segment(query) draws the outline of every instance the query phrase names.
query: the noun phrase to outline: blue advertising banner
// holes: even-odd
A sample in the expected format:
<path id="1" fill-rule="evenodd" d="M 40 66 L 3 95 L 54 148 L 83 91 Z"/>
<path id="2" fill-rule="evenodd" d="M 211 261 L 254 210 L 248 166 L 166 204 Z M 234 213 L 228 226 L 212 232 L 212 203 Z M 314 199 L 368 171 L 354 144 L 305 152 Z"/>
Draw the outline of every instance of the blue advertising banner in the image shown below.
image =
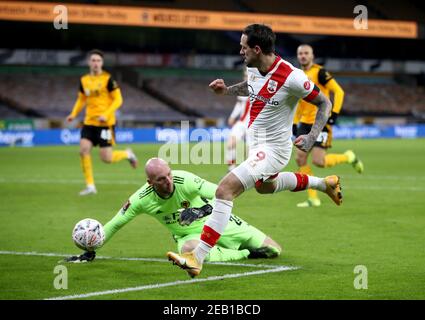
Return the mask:
<path id="1" fill-rule="evenodd" d="M 130 129 L 116 129 L 116 139 L 117 143 L 125 144 L 138 143 L 162 143 L 171 142 L 175 143 L 188 142 L 200 142 L 198 141 L 212 142 L 225 141 L 230 131 L 228 128 L 191 128 L 183 126 L 180 128 L 152 128 Z M 75 145 L 79 143 L 80 135 L 80 129 L 50 129 L 48 130 L 28 130 L 22 131 L 0 130 L 0 146 L 36 146 L 59 145 Z M 365 139 L 388 138 L 414 138 L 425 137 L 425 125 L 419 125 L 381 126 L 368 125 L 362 126 L 334 126 L 333 135 L 335 139 Z"/>

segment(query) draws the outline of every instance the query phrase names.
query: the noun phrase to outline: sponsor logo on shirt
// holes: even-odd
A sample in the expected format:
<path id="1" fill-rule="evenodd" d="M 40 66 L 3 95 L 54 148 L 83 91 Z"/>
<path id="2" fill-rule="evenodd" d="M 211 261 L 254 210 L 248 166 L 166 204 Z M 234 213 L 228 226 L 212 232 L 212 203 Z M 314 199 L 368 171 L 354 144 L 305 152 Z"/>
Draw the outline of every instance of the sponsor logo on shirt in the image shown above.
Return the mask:
<path id="1" fill-rule="evenodd" d="M 253 89 L 252 86 L 250 86 L 248 87 L 249 91 L 249 98 L 251 102 L 251 104 L 255 101 L 257 100 L 273 106 L 277 106 L 279 105 L 279 101 L 274 99 L 270 100 L 270 98 L 267 98 L 262 96 L 258 94 L 255 94 Z M 273 81 L 272 79 L 271 81 Z"/>

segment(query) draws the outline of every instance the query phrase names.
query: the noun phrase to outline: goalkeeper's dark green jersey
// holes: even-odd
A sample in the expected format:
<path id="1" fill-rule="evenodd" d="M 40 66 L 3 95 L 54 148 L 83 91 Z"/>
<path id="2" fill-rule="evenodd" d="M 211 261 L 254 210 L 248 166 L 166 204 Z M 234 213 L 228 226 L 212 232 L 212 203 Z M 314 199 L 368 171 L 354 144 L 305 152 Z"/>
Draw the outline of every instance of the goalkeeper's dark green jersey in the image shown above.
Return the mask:
<path id="1" fill-rule="evenodd" d="M 190 226 L 181 226 L 179 223 L 179 210 L 191 207 L 201 207 L 207 203 L 210 203 L 214 198 L 217 185 L 209 182 L 187 171 L 174 170 L 172 171 L 174 186 L 174 190 L 171 196 L 165 199 L 158 195 L 152 186 L 147 183 L 133 194 L 112 220 L 105 224 L 104 228 L 106 236 L 105 242 L 111 238 L 113 234 L 139 214 L 147 214 L 153 217 L 170 230 L 173 235 L 180 236 L 184 236 L 188 234 L 201 233 L 204 224 L 207 217 L 194 221 Z"/>

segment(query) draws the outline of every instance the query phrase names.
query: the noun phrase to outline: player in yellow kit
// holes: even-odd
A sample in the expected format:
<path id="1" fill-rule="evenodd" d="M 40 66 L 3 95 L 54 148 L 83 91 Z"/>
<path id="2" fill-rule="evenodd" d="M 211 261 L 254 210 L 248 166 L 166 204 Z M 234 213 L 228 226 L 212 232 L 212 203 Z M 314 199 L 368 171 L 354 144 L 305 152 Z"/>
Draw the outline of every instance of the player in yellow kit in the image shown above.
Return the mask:
<path id="1" fill-rule="evenodd" d="M 364 166 L 351 149 L 341 154 L 327 154 L 326 150 L 331 147 L 332 139 L 332 127 L 342 107 L 344 96 L 343 90 L 329 72 L 319 65 L 314 63 L 314 56 L 312 46 L 304 44 L 298 47 L 297 52 L 297 58 L 303 71 L 307 74 L 308 78 L 314 82 L 327 97 L 333 92 L 333 104 L 332 113 L 326 125 L 322 131 L 310 152 L 312 156 L 312 163 L 317 166 L 323 168 L 332 167 L 338 164 L 345 163 L 352 164 L 353 168 L 359 173 L 363 172 Z M 304 100 L 300 100 L 294 118 L 294 135 L 297 136 L 305 134 L 309 132 L 315 120 L 317 109 L 315 105 L 311 104 Z M 299 172 L 309 175 L 313 174 L 311 167 L 307 164 L 309 154 L 297 148 L 296 153 L 296 161 L 299 167 Z M 319 207 L 321 203 L 316 190 L 308 189 L 308 200 L 297 205 L 299 207 Z"/>
<path id="2" fill-rule="evenodd" d="M 97 194 L 93 176 L 91 154 L 91 149 L 95 146 L 99 145 L 100 149 L 100 159 L 106 163 L 115 163 L 127 159 L 133 168 L 137 167 L 138 161 L 131 149 L 117 151 L 112 148 L 115 144 L 115 133 L 114 128 L 116 120 L 115 117 L 115 111 L 121 106 L 123 101 L 120 89 L 116 81 L 112 79 L 111 75 L 107 72 L 103 70 L 103 53 L 98 50 L 91 50 L 88 55 L 89 73 L 81 77 L 78 98 L 71 113 L 67 118 L 68 123 L 73 121 L 85 106 L 86 108 L 84 123 L 81 133 L 80 148 L 80 155 L 81 165 L 86 183 L 86 188 L 81 191 L 79 195 Z"/>

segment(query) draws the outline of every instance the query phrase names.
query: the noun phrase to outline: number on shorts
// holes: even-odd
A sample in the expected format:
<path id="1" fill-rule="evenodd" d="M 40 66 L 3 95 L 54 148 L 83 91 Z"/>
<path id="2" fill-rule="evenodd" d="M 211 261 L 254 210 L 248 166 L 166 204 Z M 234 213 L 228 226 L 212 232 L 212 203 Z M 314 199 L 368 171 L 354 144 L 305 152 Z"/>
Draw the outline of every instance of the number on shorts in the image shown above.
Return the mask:
<path id="1" fill-rule="evenodd" d="M 239 226 L 243 223 L 242 222 L 237 216 L 231 215 L 229 219 L 229 221 L 233 221 L 234 222 Z"/>
<path id="2" fill-rule="evenodd" d="M 108 141 L 112 139 L 112 134 L 111 130 L 107 129 L 103 129 L 102 131 L 101 129 L 101 136 L 100 134 L 101 139 L 105 140 L 109 140 Z"/>
<path id="3" fill-rule="evenodd" d="M 326 132 L 321 132 L 318 137 L 316 141 L 320 143 L 325 144 L 327 141 L 328 137 L 328 133 Z"/>
<path id="4" fill-rule="evenodd" d="M 255 167 L 258 162 L 261 161 L 265 159 L 266 155 L 264 151 L 259 151 L 258 153 L 257 151 L 256 158 L 250 161 L 249 163 L 251 167 Z"/>

